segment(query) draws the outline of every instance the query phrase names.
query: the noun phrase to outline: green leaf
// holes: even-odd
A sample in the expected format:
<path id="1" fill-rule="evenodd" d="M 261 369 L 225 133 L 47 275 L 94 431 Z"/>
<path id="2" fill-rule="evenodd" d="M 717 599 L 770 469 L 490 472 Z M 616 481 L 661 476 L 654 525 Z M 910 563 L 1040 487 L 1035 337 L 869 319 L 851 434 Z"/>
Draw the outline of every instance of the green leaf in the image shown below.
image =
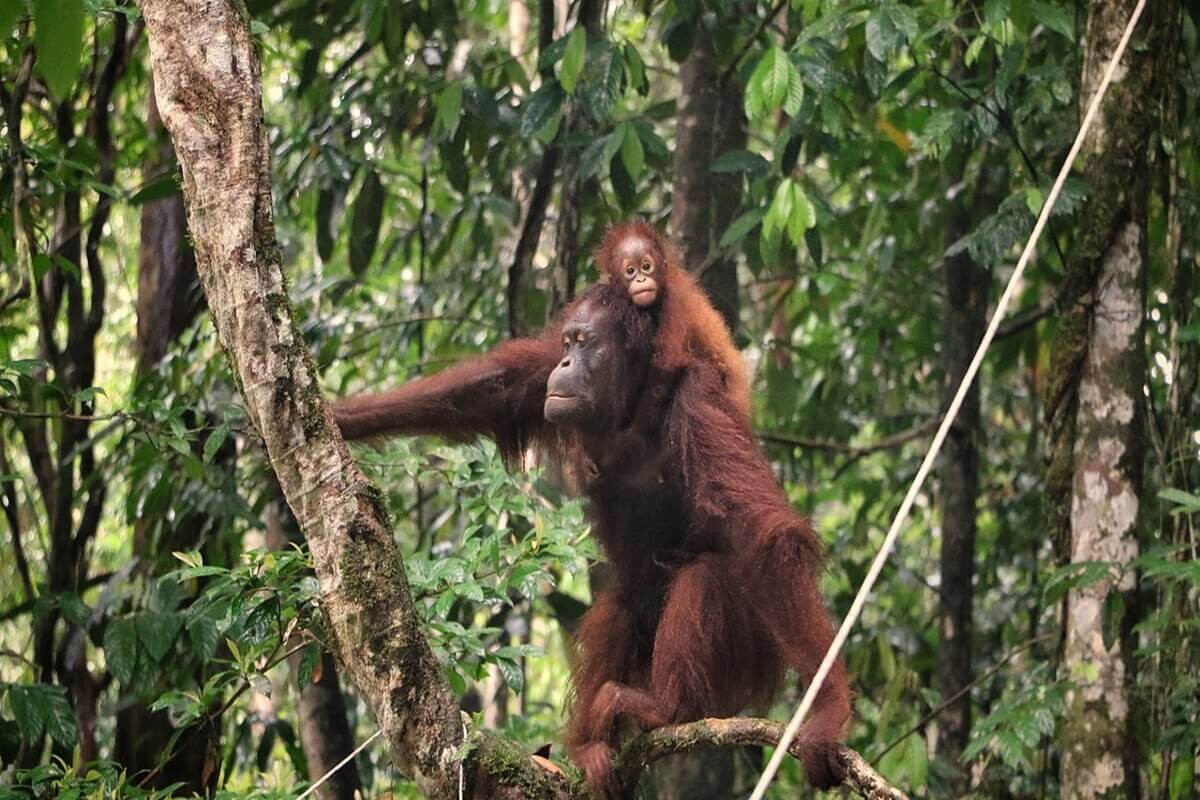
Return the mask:
<path id="1" fill-rule="evenodd" d="M 311 683 L 317 666 L 321 661 L 321 646 L 315 643 L 307 646 L 302 652 L 298 663 L 296 675 L 297 687 L 302 690 Z"/>
<path id="2" fill-rule="evenodd" d="M 986 0 L 984 7 L 984 17 L 986 24 L 993 26 L 998 24 L 1008 18 L 1010 10 L 1010 0 Z"/>
<path id="3" fill-rule="evenodd" d="M 435 97 L 436 119 L 436 124 L 449 138 L 453 137 L 458 126 L 462 107 L 463 95 L 462 83 L 452 82 L 444 87 Z"/>
<path id="4" fill-rule="evenodd" d="M 594 120 L 600 124 L 608 120 L 621 94 L 624 77 L 624 59 L 619 57 L 615 47 L 606 40 L 597 40 L 589 44 L 587 58 L 590 67 L 583 76 L 583 99 Z"/>
<path id="5" fill-rule="evenodd" d="M 770 168 L 770 162 L 761 155 L 745 150 L 738 149 L 725 152 L 715 160 L 710 168 L 710 172 L 717 173 L 745 172 L 753 175 L 767 173 Z"/>
<path id="6" fill-rule="evenodd" d="M 1123 593 L 1116 587 L 1111 587 L 1107 593 L 1103 608 L 1102 629 L 1103 641 L 1106 649 L 1110 651 L 1119 638 L 1124 617 L 1125 605 Z"/>
<path id="7" fill-rule="evenodd" d="M 65 618 L 79 627 L 86 627 L 90 613 L 89 608 L 75 592 L 60 592 L 57 600 Z"/>
<path id="8" fill-rule="evenodd" d="M 636 181 L 643 169 L 645 157 L 642 144 L 635 128 L 627 123 L 621 126 L 625 129 L 625 133 L 621 148 L 621 156 L 627 171 L 631 179 Z"/>
<path id="9" fill-rule="evenodd" d="M 818 269 L 823 268 L 823 248 L 821 236 L 819 231 L 816 227 L 812 227 L 805 232 L 805 241 L 809 254 Z"/>
<path id="10" fill-rule="evenodd" d="M 1037 2 L 1032 5 L 1035 19 L 1049 29 L 1060 34 L 1072 42 L 1075 40 L 1074 23 L 1072 17 L 1065 8 L 1046 2 Z"/>
<path id="11" fill-rule="evenodd" d="M 623 157 L 614 157 L 609 164 L 609 175 L 620 206 L 624 211 L 632 211 L 636 203 L 636 186 L 625 165 Z"/>
<path id="12" fill-rule="evenodd" d="M 773 46 L 765 53 L 752 73 L 746 88 L 744 105 L 747 116 L 752 120 L 759 118 L 780 108 L 788 98 L 793 74 L 799 79 L 799 74 L 783 49 L 778 46 Z"/>
<path id="13" fill-rule="evenodd" d="M 1200 341 L 1200 324 L 1193 324 L 1180 327 L 1177 332 L 1176 339 L 1179 343 Z"/>
<path id="14" fill-rule="evenodd" d="M 135 616 L 138 638 L 145 649 L 155 661 L 161 662 L 170 651 L 182 626 L 182 619 L 177 613 L 169 612 L 143 611 Z"/>
<path id="15" fill-rule="evenodd" d="M 217 623 L 206 615 L 189 616 L 186 626 L 189 641 L 195 657 L 202 661 L 210 659 L 214 656 L 221 639 L 221 630 Z"/>
<path id="16" fill-rule="evenodd" d="M 49 710 L 45 703 L 40 701 L 35 685 L 15 685 L 8 686 L 8 699 L 23 739 L 30 741 L 34 740 L 41 736 L 45 728 Z"/>
<path id="17" fill-rule="evenodd" d="M 349 265 L 353 274 L 358 277 L 364 275 L 371 261 L 378 242 L 384 206 L 386 198 L 386 191 L 379 176 L 375 171 L 368 168 L 352 210 L 352 223 L 349 242 Z"/>
<path id="18" fill-rule="evenodd" d="M 649 84 L 646 78 L 644 63 L 634 44 L 630 43 L 624 46 L 623 51 L 625 58 L 625 66 L 630 88 L 644 96 L 648 91 Z"/>
<path id="19" fill-rule="evenodd" d="M 789 237 L 794 245 L 798 247 L 804 242 L 804 236 L 806 231 L 815 226 L 816 222 L 816 213 L 815 208 L 805 192 L 797 186 L 794 192 L 791 212 L 788 218 L 787 227 Z"/>
<path id="20" fill-rule="evenodd" d="M 226 424 L 222 424 L 213 430 L 205 440 L 203 447 L 203 459 L 205 463 L 211 463 L 216 454 L 227 439 L 230 430 Z"/>
<path id="21" fill-rule="evenodd" d="M 800 111 L 804 97 L 804 87 L 801 74 L 791 59 L 787 59 L 788 76 L 786 93 L 783 103 L 783 107 L 786 114 L 791 117 L 795 117 Z"/>
<path id="22" fill-rule="evenodd" d="M 766 209 L 759 208 L 743 213 L 731 223 L 724 233 L 719 243 L 720 248 L 729 248 L 737 246 L 753 229 L 759 225 L 767 212 Z"/>
<path id="23" fill-rule="evenodd" d="M 791 217 L 796 194 L 796 187 L 793 181 L 785 178 L 777 187 L 770 206 L 763 221 L 763 232 L 765 236 L 772 237 L 787 228 Z"/>
<path id="24" fill-rule="evenodd" d="M 514 661 L 504 658 L 497 658 L 495 662 L 505 681 L 513 692 L 517 694 L 522 692 L 524 685 L 524 677 L 518 664 Z"/>
<path id="25" fill-rule="evenodd" d="M 559 82 L 568 95 L 574 93 L 585 64 L 587 51 L 587 38 L 585 29 L 577 24 L 568 37 L 559 72 Z"/>
<path id="26" fill-rule="evenodd" d="M 867 48 L 871 55 L 879 62 L 886 63 L 888 59 L 903 43 L 903 34 L 897 27 L 892 16 L 888 14 L 886 8 L 877 8 L 871 14 L 866 23 L 865 32 Z"/>
<path id="27" fill-rule="evenodd" d="M 522 112 L 518 131 L 520 136 L 527 139 L 535 137 L 545 128 L 558 119 L 565 97 L 563 89 L 557 82 L 548 81 L 526 99 L 521 108 Z"/>
<path id="28" fill-rule="evenodd" d="M 1028 187 L 1025 191 L 1026 205 L 1032 215 L 1036 216 L 1040 214 L 1044 200 L 1042 193 L 1037 187 Z"/>
<path id="29" fill-rule="evenodd" d="M 1174 513 L 1191 513 L 1200 511 L 1200 496 L 1174 488 L 1164 488 L 1158 492 L 1158 498 L 1175 504 L 1179 507 L 1171 510 Z"/>
<path id="30" fill-rule="evenodd" d="M 178 174 L 173 171 L 143 186 L 127 200 L 132 205 L 137 206 L 180 194 L 180 187 Z"/>
<path id="31" fill-rule="evenodd" d="M 1170 769 L 1168 782 L 1169 790 L 1168 795 L 1170 800 L 1182 800 L 1193 797 L 1193 790 L 1195 779 L 1195 762 L 1193 758 L 1187 757 L 1179 757 L 1173 761 Z"/>
<path id="32" fill-rule="evenodd" d="M 66 99 L 78 78 L 81 53 L 83 49 L 84 23 L 84 8 L 81 0 L 33 0 L 34 37 L 37 54 L 36 68 L 45 80 L 52 94 L 59 99 Z"/>
<path id="33" fill-rule="evenodd" d="M 126 684 L 131 680 L 136 667 L 138 648 L 138 637 L 133 617 L 123 617 L 108 621 L 104 636 L 104 652 L 108 669 L 119 682 Z"/>
<path id="34" fill-rule="evenodd" d="M 917 38 L 919 31 L 919 24 L 916 11 L 911 7 L 899 4 L 891 4 L 884 7 L 885 12 L 895 29 L 903 36 L 906 41 L 911 42 Z"/>
<path id="35" fill-rule="evenodd" d="M 66 695 L 65 687 L 40 685 L 32 688 L 39 689 L 40 701 L 45 707 L 45 730 L 58 745 L 69 749 L 75 746 L 77 739 L 77 728 L 75 716 Z"/>

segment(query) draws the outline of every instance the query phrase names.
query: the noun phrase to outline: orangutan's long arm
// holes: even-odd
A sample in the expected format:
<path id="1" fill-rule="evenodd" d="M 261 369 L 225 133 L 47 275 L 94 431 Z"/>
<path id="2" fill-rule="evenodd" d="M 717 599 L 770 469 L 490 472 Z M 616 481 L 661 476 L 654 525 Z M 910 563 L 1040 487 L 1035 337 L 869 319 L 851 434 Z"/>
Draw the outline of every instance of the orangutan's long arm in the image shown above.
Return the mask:
<path id="1" fill-rule="evenodd" d="M 557 335 L 545 334 L 537 338 L 519 339 L 504 343 L 486 354 L 465 360 L 435 375 L 414 380 L 394 390 L 344 399 L 334 405 L 335 418 L 344 438 L 354 440 L 391 435 L 441 435 L 461 442 L 483 435 L 494 437 L 506 455 L 514 454 L 544 430 L 543 409 L 547 377 L 561 358 L 561 345 Z"/>

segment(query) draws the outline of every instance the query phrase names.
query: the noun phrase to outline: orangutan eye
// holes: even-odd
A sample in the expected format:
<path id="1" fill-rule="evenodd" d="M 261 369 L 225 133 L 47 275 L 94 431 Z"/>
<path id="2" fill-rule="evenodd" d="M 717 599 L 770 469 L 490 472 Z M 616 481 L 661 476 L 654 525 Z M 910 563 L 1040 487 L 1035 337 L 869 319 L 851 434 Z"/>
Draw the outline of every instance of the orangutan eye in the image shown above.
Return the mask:
<path id="1" fill-rule="evenodd" d="M 633 265 L 628 265 L 625 269 L 625 274 L 628 276 L 633 276 L 636 270 Z"/>
<path id="2" fill-rule="evenodd" d="M 582 345 L 585 341 L 585 337 L 584 333 L 580 332 L 576 334 L 576 341 Z"/>
<path id="3" fill-rule="evenodd" d="M 569 348 L 571 341 L 570 336 L 564 336 L 563 341 L 563 345 L 564 351 Z"/>
<path id="4" fill-rule="evenodd" d="M 652 272 L 654 267 L 653 263 L 649 261 L 645 261 L 642 265 L 642 271 L 648 274 Z"/>

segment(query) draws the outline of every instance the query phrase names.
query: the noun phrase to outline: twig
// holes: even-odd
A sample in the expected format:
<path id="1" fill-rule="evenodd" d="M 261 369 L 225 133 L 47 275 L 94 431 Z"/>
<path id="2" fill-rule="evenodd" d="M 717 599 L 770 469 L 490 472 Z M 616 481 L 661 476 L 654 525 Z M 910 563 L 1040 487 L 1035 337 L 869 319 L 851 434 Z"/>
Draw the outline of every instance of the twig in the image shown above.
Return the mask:
<path id="1" fill-rule="evenodd" d="M 851 455 L 859 457 L 883 450 L 894 448 L 933 432 L 940 421 L 934 417 L 916 426 L 875 441 L 861 444 L 801 436 L 780 432 L 758 432 L 759 438 L 767 442 L 814 450 L 822 450 Z"/>
<path id="2" fill-rule="evenodd" d="M 775 4 L 760 21 L 751 34 L 739 49 L 719 79 L 719 85 L 723 86 L 733 74 L 742 60 L 761 34 L 787 4 L 787 0 L 778 0 Z"/>
<path id="3" fill-rule="evenodd" d="M 934 708 L 909 729 L 886 745 L 883 749 L 873 756 L 870 763 L 875 766 L 889 752 L 908 737 L 919 731 L 927 724 L 957 702 L 962 697 L 970 691 L 988 680 L 1017 655 L 1027 650 L 1039 642 L 1052 638 L 1053 634 L 1043 634 L 1032 639 L 1015 648 L 1008 653 L 1004 657 L 976 679 L 965 686 Z"/>

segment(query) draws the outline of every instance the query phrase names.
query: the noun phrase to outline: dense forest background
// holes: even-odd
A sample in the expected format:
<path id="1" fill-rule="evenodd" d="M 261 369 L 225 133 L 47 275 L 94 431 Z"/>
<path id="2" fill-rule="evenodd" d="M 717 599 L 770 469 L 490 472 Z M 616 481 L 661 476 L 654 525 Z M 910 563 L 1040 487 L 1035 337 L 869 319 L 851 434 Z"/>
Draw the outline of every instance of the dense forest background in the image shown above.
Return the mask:
<path id="1" fill-rule="evenodd" d="M 844 615 L 1010 272 L 1134 2 L 1127 0 L 665 2 L 249 0 L 249 24 L 260 53 L 277 233 L 295 322 L 330 396 L 390 387 L 539 326 L 597 273 L 589 255 L 608 223 L 639 214 L 671 233 L 730 325 L 754 373 L 754 425 L 795 506 L 813 516 L 831 555 L 823 589 L 833 614 Z M 16 0 L 0 5 L 0 527 L 0 795 L 293 797 L 376 730 L 365 702 L 331 654 L 310 557 L 244 406 L 200 291 L 174 151 L 155 106 L 147 31 L 137 4 L 111 0 Z M 1200 790 L 1200 483 L 1198 207 L 1198 3 L 1152 0 L 978 381 L 846 652 L 857 697 L 849 744 L 913 797 L 1192 797 Z M 463 710 L 530 750 L 559 740 L 572 628 L 588 602 L 596 555 L 581 508 L 542 475 L 506 475 L 492 446 L 414 440 L 355 450 L 389 510 L 423 627 Z M 645 797 L 743 797 L 764 762 L 762 750 L 699 753 L 658 764 L 642 781 Z M 322 798 L 418 795 L 377 740 L 319 789 Z M 781 798 L 804 790 L 801 769 L 791 762 L 772 791 Z M 803 688 L 795 685 L 769 716 L 785 718 Z"/>

